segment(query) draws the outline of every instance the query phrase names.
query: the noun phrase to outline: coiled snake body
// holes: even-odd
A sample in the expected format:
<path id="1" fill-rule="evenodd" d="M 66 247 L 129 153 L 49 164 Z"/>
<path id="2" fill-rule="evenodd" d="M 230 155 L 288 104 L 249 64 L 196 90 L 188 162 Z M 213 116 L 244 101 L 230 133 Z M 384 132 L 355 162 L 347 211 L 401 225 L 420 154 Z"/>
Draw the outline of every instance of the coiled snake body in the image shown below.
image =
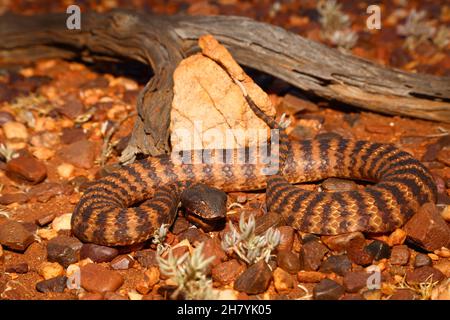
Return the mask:
<path id="1" fill-rule="evenodd" d="M 436 202 L 436 187 L 427 168 L 408 153 L 400 150 L 393 145 L 351 140 L 337 137 L 290 142 L 282 129 L 280 139 L 280 174 L 269 176 L 260 173 L 267 165 L 260 163 L 208 163 L 196 162 L 177 164 L 168 156 L 148 158 L 126 166 L 99 180 L 85 191 L 72 216 L 72 229 L 75 235 L 83 241 L 112 246 L 133 244 L 149 239 L 157 227 L 164 223 L 171 224 L 175 218 L 181 192 L 192 183 L 204 183 L 227 192 L 266 189 L 267 210 L 281 214 L 288 224 L 300 231 L 328 235 L 358 231 L 371 232 L 387 232 L 403 225 L 425 202 Z M 323 179 L 329 177 L 349 178 L 376 182 L 360 190 L 337 192 L 316 192 L 304 190 L 291 184 Z M 255 113 L 269 124 L 270 128 L 280 128 L 274 121 L 259 110 L 250 99 L 249 103 Z M 202 159 L 202 151 L 192 152 L 190 159 Z M 232 157 L 236 158 L 239 151 L 249 154 L 250 150 L 232 150 Z M 209 150 L 213 156 L 225 154 L 222 150 Z M 129 207 L 140 202 L 139 206 Z"/>

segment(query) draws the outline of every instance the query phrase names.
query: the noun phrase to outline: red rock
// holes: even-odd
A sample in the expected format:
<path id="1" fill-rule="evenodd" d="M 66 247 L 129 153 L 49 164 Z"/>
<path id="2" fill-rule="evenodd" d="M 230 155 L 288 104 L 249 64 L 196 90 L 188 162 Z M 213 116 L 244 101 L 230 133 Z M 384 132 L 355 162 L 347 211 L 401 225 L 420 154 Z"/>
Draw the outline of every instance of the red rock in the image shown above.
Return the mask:
<path id="1" fill-rule="evenodd" d="M 332 236 L 322 236 L 321 239 L 324 244 L 329 248 L 334 251 L 341 252 L 345 251 L 349 245 L 351 240 L 358 239 L 363 239 L 364 241 L 364 235 L 360 232 L 352 232 L 354 233 L 350 233 Z"/>
<path id="2" fill-rule="evenodd" d="M 432 266 L 432 262 L 431 258 L 427 255 L 426 254 L 418 253 L 415 258 L 414 263 L 414 267 L 417 268 L 425 266 Z"/>
<path id="3" fill-rule="evenodd" d="M 405 245 L 399 245 L 393 247 L 391 252 L 390 263 L 394 265 L 405 265 L 407 264 L 409 260 L 410 254 L 408 247 Z"/>
<path id="4" fill-rule="evenodd" d="M 81 286 L 86 290 L 92 292 L 102 293 L 107 292 L 113 292 L 122 286 L 124 280 L 122 276 L 118 273 L 107 269 L 102 266 L 95 264 L 91 263 L 84 266 L 80 268 L 81 276 Z"/>
<path id="5" fill-rule="evenodd" d="M 324 257 L 329 250 L 321 243 L 318 241 L 314 240 L 306 243 L 302 246 L 300 253 L 300 264 L 302 270 L 313 271 L 317 270 L 321 264 Z"/>
<path id="6" fill-rule="evenodd" d="M 83 244 L 76 238 L 61 235 L 54 238 L 48 241 L 47 246 L 47 257 L 48 261 L 53 262 L 57 262 L 66 268 L 71 264 L 78 262 L 80 258 L 80 251 Z"/>
<path id="7" fill-rule="evenodd" d="M 225 260 L 226 260 L 227 256 L 225 252 L 224 252 L 220 243 L 217 238 L 213 239 L 214 238 L 211 238 L 204 242 L 204 244 L 202 252 L 205 258 L 208 258 L 214 256 L 214 260 L 210 263 L 210 267 L 218 264 Z"/>
<path id="8" fill-rule="evenodd" d="M 122 255 L 115 257 L 110 264 L 112 269 L 117 270 L 126 270 L 132 267 L 134 263 L 134 261 L 130 256 L 126 255 Z"/>
<path id="9" fill-rule="evenodd" d="M 367 281 L 370 275 L 370 274 L 364 271 L 356 271 L 352 272 L 347 272 L 344 277 L 343 279 L 343 283 L 345 288 L 347 292 L 354 293 L 358 292 L 361 289 L 366 287 L 367 285 Z"/>
<path id="10" fill-rule="evenodd" d="M 59 150 L 58 154 L 63 161 L 70 163 L 77 167 L 87 169 L 92 168 L 96 155 L 95 144 L 87 140 L 80 140 L 69 145 L 65 146 Z"/>
<path id="11" fill-rule="evenodd" d="M 61 114 L 71 119 L 75 119 L 76 117 L 81 115 L 83 113 L 84 107 L 81 101 L 76 94 L 70 94 L 65 97 L 65 102 L 61 107 L 57 108 L 57 111 Z"/>
<path id="12" fill-rule="evenodd" d="M 36 184 L 42 182 L 46 178 L 47 174 L 47 170 L 44 164 L 33 157 L 27 155 L 23 156 L 20 156 L 9 161 L 6 166 L 6 171 L 7 175 L 14 179 L 28 182 L 32 184 Z"/>
<path id="13" fill-rule="evenodd" d="M 450 260 L 448 260 L 440 259 L 433 267 L 438 270 L 442 272 L 446 277 L 450 278 Z"/>
<path id="14" fill-rule="evenodd" d="M 104 294 L 98 293 L 92 293 L 86 292 L 83 296 L 78 299 L 81 300 L 103 300 L 104 298 Z"/>
<path id="15" fill-rule="evenodd" d="M 212 269 L 212 279 L 217 282 L 221 283 L 223 285 L 228 284 L 236 280 L 246 269 L 245 265 L 241 264 L 235 259 L 215 265 Z"/>
<path id="16" fill-rule="evenodd" d="M 342 300 L 365 300 L 365 299 L 361 294 L 357 293 L 346 293 L 339 299 Z"/>
<path id="17" fill-rule="evenodd" d="M 418 300 L 418 296 L 417 295 L 413 290 L 407 289 L 397 289 L 393 295 L 388 299 L 393 300 Z"/>
<path id="18" fill-rule="evenodd" d="M 5 266 L 5 271 L 9 273 L 13 273 L 24 274 L 28 272 L 29 271 L 29 267 L 27 263 L 23 262 L 24 263 L 13 264 L 15 265 L 9 265 Z"/>
<path id="19" fill-rule="evenodd" d="M 297 273 L 297 280 L 301 283 L 316 283 L 326 278 L 326 274 L 322 273 L 323 272 L 311 271 L 301 271 Z"/>
<path id="20" fill-rule="evenodd" d="M 281 235 L 280 242 L 276 249 L 279 251 L 283 251 L 283 250 L 287 251 L 291 251 L 293 246 L 295 231 L 292 227 L 288 226 L 281 226 L 277 228 L 280 232 Z"/>
<path id="21" fill-rule="evenodd" d="M 432 267 L 427 266 L 423 266 L 415 269 L 412 271 L 408 271 L 406 274 L 406 282 L 411 285 L 422 283 L 428 281 L 431 277 L 433 282 L 440 281 L 444 279 L 445 279 L 445 275 L 440 271 L 439 270 Z"/>
<path id="22" fill-rule="evenodd" d="M 135 257 L 136 259 L 142 267 L 147 268 L 154 266 L 159 266 L 158 261 L 157 263 L 156 253 L 154 250 L 150 249 L 147 249 L 136 252 Z"/>
<path id="23" fill-rule="evenodd" d="M 86 134 L 85 134 L 83 129 L 81 128 L 64 128 L 62 129 L 61 142 L 64 144 L 70 144 L 81 140 L 86 139 Z"/>
<path id="24" fill-rule="evenodd" d="M 407 223 L 404 228 L 407 234 L 409 240 L 426 250 L 433 251 L 446 246 L 450 243 L 450 228 L 443 219 L 435 205 L 432 203 L 426 203 L 419 210 Z"/>
<path id="25" fill-rule="evenodd" d="M 343 286 L 332 280 L 328 279 L 324 279 L 314 287 L 313 292 L 313 296 L 315 300 L 338 300 L 345 292 L 345 290 Z"/>
<path id="26" fill-rule="evenodd" d="M 106 292 L 104 295 L 104 299 L 107 300 L 129 300 L 128 298 L 122 295 L 116 293 L 110 292 Z"/>
<path id="27" fill-rule="evenodd" d="M 356 238 L 352 240 L 351 240 L 347 248 L 347 254 L 350 260 L 357 265 L 366 266 L 371 264 L 373 260 L 373 256 L 368 253 L 365 249 L 365 240 L 360 238 Z"/>
<path id="28" fill-rule="evenodd" d="M 43 216 L 37 219 L 36 220 L 35 222 L 41 227 L 47 225 L 53 221 L 56 216 L 55 214 L 50 214 Z"/>
<path id="29" fill-rule="evenodd" d="M 246 271 L 241 274 L 234 284 L 234 289 L 240 291 L 245 292 L 248 294 L 256 294 L 261 293 L 266 291 L 269 285 L 272 278 L 272 273 L 265 261 L 261 260 L 249 267 Z"/>
<path id="30" fill-rule="evenodd" d="M 115 258 L 118 254 L 118 250 L 114 248 L 107 247 L 88 243 L 90 244 L 83 244 L 83 245 L 80 252 L 80 259 L 82 260 L 88 258 L 89 258 L 94 262 L 100 263 L 103 262 L 108 262 Z"/>
<path id="31" fill-rule="evenodd" d="M 0 197 L 0 204 L 3 205 L 8 205 L 14 203 L 23 203 L 27 201 L 28 199 L 27 195 L 23 193 L 9 193 L 1 196 Z"/>
<path id="32" fill-rule="evenodd" d="M 35 241 L 33 234 L 28 230 L 27 230 L 23 224 L 12 220 L 8 220 L 0 224 L 0 244 L 13 250 L 25 251 L 28 246 Z"/>
<path id="33" fill-rule="evenodd" d="M 351 269 L 352 265 L 351 261 L 348 259 L 347 255 L 332 255 L 334 256 L 330 256 L 321 264 L 320 269 L 321 272 L 329 273 L 333 272 L 337 274 L 342 276 L 346 273 Z"/>
<path id="34" fill-rule="evenodd" d="M 299 257 L 291 251 L 283 250 L 284 251 L 279 251 L 277 254 L 277 265 L 284 270 L 292 274 L 296 274 L 301 269 L 301 265 Z"/>

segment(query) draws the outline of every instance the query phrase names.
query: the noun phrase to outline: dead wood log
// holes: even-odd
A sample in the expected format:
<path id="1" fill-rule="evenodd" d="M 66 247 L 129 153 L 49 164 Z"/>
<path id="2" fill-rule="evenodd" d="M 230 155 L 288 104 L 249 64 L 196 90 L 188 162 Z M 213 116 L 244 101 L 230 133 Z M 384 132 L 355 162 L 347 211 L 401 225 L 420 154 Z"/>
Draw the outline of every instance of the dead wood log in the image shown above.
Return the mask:
<path id="1" fill-rule="evenodd" d="M 155 75 L 147 84 L 139 96 L 137 104 L 138 115 L 129 145 L 123 158 L 129 158 L 138 152 L 155 155 L 168 152 L 170 112 L 172 99 L 173 71 L 183 58 L 199 50 L 197 40 L 201 35 L 211 34 L 229 49 L 235 59 L 240 63 L 282 79 L 300 89 L 328 99 L 338 100 L 365 109 L 386 114 L 406 116 L 450 123 L 450 78 L 408 73 L 383 67 L 369 61 L 345 54 L 272 25 L 241 17 L 225 16 L 200 17 L 196 16 L 156 16 L 124 10 L 115 10 L 105 14 L 91 12 L 82 14 L 81 30 L 67 30 L 66 25 L 67 14 L 52 14 L 29 16 L 5 15 L 0 18 L 0 63 L 18 63 L 46 57 L 73 58 L 77 56 L 88 61 L 95 61 L 108 58 L 137 60 L 151 67 Z"/>

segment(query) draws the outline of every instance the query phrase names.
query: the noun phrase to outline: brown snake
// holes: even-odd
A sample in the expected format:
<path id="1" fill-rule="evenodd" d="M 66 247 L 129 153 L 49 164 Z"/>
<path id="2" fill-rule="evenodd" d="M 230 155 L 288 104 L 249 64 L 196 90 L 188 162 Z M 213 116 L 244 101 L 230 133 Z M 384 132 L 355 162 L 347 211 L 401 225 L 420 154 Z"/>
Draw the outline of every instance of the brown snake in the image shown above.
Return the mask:
<path id="1" fill-rule="evenodd" d="M 111 246 L 126 245 L 146 241 L 161 224 L 171 224 L 175 218 L 181 192 L 191 184 L 202 183 L 221 189 L 227 192 L 266 189 L 266 202 L 268 210 L 282 215 L 287 224 L 303 232 L 330 235 L 357 231 L 372 232 L 387 232 L 403 225 L 425 202 L 436 202 L 436 186 L 427 168 L 408 153 L 400 150 L 393 145 L 351 140 L 338 137 L 289 142 L 287 136 L 274 120 L 259 110 L 250 98 L 246 97 L 252 110 L 272 128 L 280 129 L 279 160 L 282 173 L 268 176 L 260 173 L 267 166 L 262 163 L 233 164 L 216 162 L 209 163 L 195 162 L 176 164 L 169 156 L 151 157 L 126 166 L 99 180 L 87 189 L 75 209 L 72 218 L 72 231 L 82 241 Z M 337 192 L 316 192 L 304 190 L 291 184 L 320 180 L 329 177 L 349 178 L 375 182 L 361 190 Z M 247 149 L 229 150 L 234 158 L 243 154 L 248 158 L 251 152 Z M 189 159 L 200 159 L 206 150 L 199 150 L 192 153 Z M 213 156 L 224 155 L 224 150 L 209 150 Z M 135 207 L 129 207 L 137 203 L 142 203 Z"/>

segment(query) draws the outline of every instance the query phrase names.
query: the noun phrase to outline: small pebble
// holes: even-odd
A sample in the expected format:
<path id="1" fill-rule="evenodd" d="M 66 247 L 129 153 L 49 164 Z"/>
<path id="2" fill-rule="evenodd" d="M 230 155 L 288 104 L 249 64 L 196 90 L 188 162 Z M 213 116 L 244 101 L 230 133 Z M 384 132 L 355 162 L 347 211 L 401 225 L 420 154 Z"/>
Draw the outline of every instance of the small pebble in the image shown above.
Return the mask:
<path id="1" fill-rule="evenodd" d="M 41 239 L 46 240 L 50 240 L 57 237 L 58 236 L 58 232 L 56 230 L 52 229 L 39 229 L 37 232 L 37 234 Z"/>
<path id="2" fill-rule="evenodd" d="M 53 262 L 57 262 L 66 268 L 71 264 L 79 261 L 80 257 L 80 251 L 83 244 L 75 237 L 59 236 L 48 241 L 47 248 L 47 257 L 48 261 Z"/>
<path id="3" fill-rule="evenodd" d="M 417 295 L 413 290 L 407 289 L 397 289 L 393 295 L 391 296 L 390 296 L 389 300 L 416 300 L 418 299 Z"/>
<path id="4" fill-rule="evenodd" d="M 12 121 L 9 121 L 3 124 L 3 131 L 5 135 L 5 137 L 9 140 L 18 140 L 25 141 L 28 139 L 29 135 L 26 126 L 21 123 Z"/>
<path id="5" fill-rule="evenodd" d="M 99 293 L 108 292 L 113 292 L 117 290 L 123 284 L 124 280 L 122 276 L 118 272 L 109 270 L 102 266 L 96 264 L 90 263 L 80 268 L 81 276 L 81 286 L 86 290 L 90 292 L 95 292 Z"/>
<path id="6" fill-rule="evenodd" d="M 218 282 L 224 285 L 228 284 L 234 281 L 245 271 L 246 267 L 235 259 L 231 259 L 233 260 L 226 261 L 212 267 L 212 279 L 216 282 Z"/>
<path id="7" fill-rule="evenodd" d="M 277 254 L 277 265 L 284 270 L 292 274 L 296 274 L 299 270 L 300 272 L 301 266 L 300 261 L 298 255 L 295 254 L 290 251 L 282 250 L 284 251 L 279 251 Z"/>
<path id="8" fill-rule="evenodd" d="M 375 240 L 365 247 L 365 250 L 373 257 L 375 261 L 378 261 L 382 259 L 387 259 L 389 258 L 391 254 L 391 250 L 388 244 L 382 241 L 376 240 Z"/>
<path id="9" fill-rule="evenodd" d="M 417 268 L 425 266 L 432 266 L 432 260 L 428 255 L 420 253 L 418 253 L 415 258 L 414 263 L 414 267 Z"/>
<path id="10" fill-rule="evenodd" d="M 55 214 L 49 214 L 44 216 L 43 216 L 37 219 L 36 218 L 36 223 L 41 227 L 42 227 L 50 223 L 54 220 L 55 216 Z"/>
<path id="11" fill-rule="evenodd" d="M 329 248 L 334 251 L 341 252 L 345 251 L 349 245 L 351 240 L 357 239 L 361 239 L 364 240 L 364 235 L 360 232 L 352 232 L 354 233 L 350 233 L 332 236 L 322 236 L 321 239 L 324 244 Z"/>
<path id="12" fill-rule="evenodd" d="M 410 251 L 406 245 L 398 245 L 393 247 L 391 252 L 390 263 L 394 265 L 405 265 L 408 263 L 410 255 Z"/>
<path id="13" fill-rule="evenodd" d="M 55 262 L 43 262 L 39 267 L 38 271 L 41 276 L 46 280 L 47 280 L 60 276 L 64 275 L 64 269 L 59 263 Z"/>
<path id="14" fill-rule="evenodd" d="M 55 217 L 53 221 L 52 222 L 52 229 L 57 230 L 55 231 L 66 230 L 71 230 L 71 223 L 72 213 L 68 213 Z"/>
<path id="15" fill-rule="evenodd" d="M 272 278 L 272 273 L 270 269 L 263 259 L 251 266 L 238 277 L 234 283 L 234 288 L 235 290 L 244 292 L 248 294 L 255 294 L 262 293 L 266 291 L 269 285 Z"/>
<path id="16" fill-rule="evenodd" d="M 299 271 L 297 274 L 297 280 L 301 283 L 316 283 L 326 278 L 326 274 L 316 271 Z"/>
<path id="17" fill-rule="evenodd" d="M 450 228 L 444 220 L 436 207 L 433 203 L 425 203 L 419 210 L 406 224 L 404 227 L 409 239 L 422 248 L 428 251 L 433 251 L 444 247 L 450 243 Z"/>
<path id="18" fill-rule="evenodd" d="M 438 270 L 442 272 L 446 277 L 450 278 L 450 261 L 448 260 L 441 259 L 440 261 L 435 264 L 434 265 L 433 267 Z"/>
<path id="19" fill-rule="evenodd" d="M 347 248 L 347 254 L 349 259 L 354 263 L 358 265 L 365 266 L 367 266 L 371 264 L 373 260 L 373 256 L 366 251 L 365 248 L 365 240 L 360 238 L 356 238 L 352 240 L 351 240 L 348 247 Z"/>
<path id="20" fill-rule="evenodd" d="M 323 244 L 316 240 L 310 241 L 304 244 L 301 248 L 299 258 L 300 256 L 300 264 L 302 270 L 313 271 L 317 270 L 321 264 L 324 257 L 329 250 Z"/>
<path id="21" fill-rule="evenodd" d="M 100 263 L 105 262 L 109 262 L 113 259 L 118 256 L 118 251 L 117 249 L 98 245 L 89 243 L 87 244 L 83 244 L 83 245 L 80 252 L 80 259 L 84 259 L 88 258 L 90 259 L 94 262 Z"/>
<path id="22" fill-rule="evenodd" d="M 80 140 L 69 145 L 63 146 L 58 152 L 59 157 L 64 161 L 73 165 L 78 168 L 89 169 L 93 167 L 95 158 L 96 156 L 95 145 L 93 142 L 86 140 Z"/>
<path id="23" fill-rule="evenodd" d="M 67 280 L 67 276 L 60 276 L 46 280 L 41 281 L 36 284 L 36 290 L 41 293 L 54 292 L 62 293 L 66 287 Z"/>
<path id="24" fill-rule="evenodd" d="M 23 262 L 24 263 L 21 263 L 10 265 L 5 266 L 5 272 L 12 273 L 24 274 L 28 272 L 29 271 L 29 267 L 27 263 Z"/>
<path id="25" fill-rule="evenodd" d="M 56 168 L 57 170 L 58 175 L 62 178 L 67 179 L 71 178 L 73 175 L 73 174 L 75 167 L 71 164 L 67 163 L 63 163 Z"/>
<path id="26" fill-rule="evenodd" d="M 381 290 L 377 289 L 373 289 L 375 290 L 369 290 L 364 292 L 363 295 L 364 299 L 367 300 L 381 300 L 382 294 L 381 295 Z"/>
<path id="27" fill-rule="evenodd" d="M 292 250 L 294 239 L 295 234 L 295 230 L 292 227 L 288 226 L 282 226 L 277 228 L 280 232 L 281 235 L 280 242 L 276 249 L 279 251 L 284 251 L 282 250 L 290 251 Z"/>
<path id="28" fill-rule="evenodd" d="M 33 184 L 37 184 L 41 182 L 46 178 L 47 174 L 47 170 L 46 166 L 42 162 L 31 156 L 26 155 L 14 158 L 7 162 L 6 169 L 7 175 L 12 178 L 16 180 L 24 181 Z"/>
<path id="29" fill-rule="evenodd" d="M 134 260 L 128 255 L 122 255 L 115 257 L 110 264 L 112 269 L 117 270 L 126 270 L 131 268 L 134 264 Z"/>
<path id="30" fill-rule="evenodd" d="M 352 266 L 352 264 L 347 255 L 343 254 L 345 255 L 336 255 L 330 256 L 321 264 L 320 269 L 321 272 L 329 273 L 333 272 L 341 276 L 342 276 L 350 270 Z"/>
<path id="31" fill-rule="evenodd" d="M 277 291 L 277 292 L 281 292 L 286 291 L 293 288 L 295 284 L 294 276 L 280 268 L 276 268 L 273 273 L 273 276 L 274 286 Z"/>
<path id="32" fill-rule="evenodd" d="M 0 225 L 0 244 L 11 249 L 23 252 L 27 249 L 29 245 L 35 241 L 33 234 L 21 223 L 13 220 L 8 220 Z"/>
<path id="33" fill-rule="evenodd" d="M 136 251 L 135 258 L 139 263 L 142 267 L 147 268 L 154 266 L 159 266 L 156 256 L 156 252 L 153 250 L 149 249 L 145 249 L 137 252 Z"/>
<path id="34" fill-rule="evenodd" d="M 406 274 L 406 282 L 410 285 L 415 285 L 426 282 L 428 280 L 432 278 L 432 282 L 441 281 L 446 278 L 445 277 L 445 276 L 442 272 L 435 268 L 427 266 L 423 266 L 415 269 L 412 271 L 408 271 Z"/>
<path id="35" fill-rule="evenodd" d="M 343 279 L 343 283 L 345 288 L 347 292 L 353 293 L 357 292 L 363 288 L 367 287 L 367 281 L 370 275 L 370 274 L 364 271 L 355 271 L 353 272 L 347 272 L 344 277 Z"/>
<path id="36" fill-rule="evenodd" d="M 337 300 L 342 296 L 344 295 L 345 291 L 344 287 L 332 280 L 328 279 L 324 279 L 321 281 L 314 287 L 313 292 L 313 296 L 315 300 Z"/>
<path id="37" fill-rule="evenodd" d="M 401 245 L 405 242 L 407 235 L 405 231 L 401 229 L 396 229 L 394 232 L 389 235 L 387 243 L 388 243 L 388 245 L 392 247 L 396 245 Z"/>
<path id="38" fill-rule="evenodd" d="M 154 287 L 159 281 L 160 277 L 160 272 L 158 267 L 152 267 L 147 270 L 144 272 L 145 280 L 150 289 Z"/>
<path id="39" fill-rule="evenodd" d="M 104 295 L 104 300 L 119 300 L 117 301 L 125 300 L 129 300 L 128 298 L 120 294 L 119 294 L 112 292 L 106 292 Z"/>
<path id="40" fill-rule="evenodd" d="M 79 296 L 79 300 L 102 300 L 104 299 L 104 295 L 100 293 L 93 293 L 85 292 L 80 298 Z"/>

